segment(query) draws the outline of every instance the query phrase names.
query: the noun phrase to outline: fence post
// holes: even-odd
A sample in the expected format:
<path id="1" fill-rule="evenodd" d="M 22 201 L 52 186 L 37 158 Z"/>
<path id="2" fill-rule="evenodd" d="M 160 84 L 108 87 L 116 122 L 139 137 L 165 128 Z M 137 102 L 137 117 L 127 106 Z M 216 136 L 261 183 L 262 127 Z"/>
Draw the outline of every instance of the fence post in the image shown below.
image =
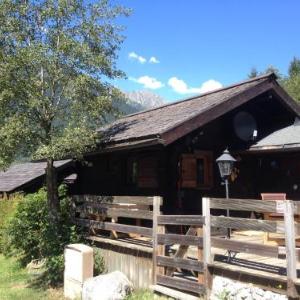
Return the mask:
<path id="1" fill-rule="evenodd" d="M 156 282 L 156 275 L 159 271 L 159 273 L 163 273 L 160 266 L 158 270 L 157 263 L 157 255 L 164 255 L 164 246 L 158 245 L 158 241 L 157 236 L 158 233 L 164 233 L 164 226 L 158 226 L 158 217 L 160 214 L 160 206 L 162 202 L 162 198 L 158 196 L 154 196 L 156 197 L 153 197 L 153 244 L 152 265 L 152 281 L 155 286 Z"/>
<path id="2" fill-rule="evenodd" d="M 294 282 L 297 278 L 296 259 L 295 231 L 294 214 L 294 205 L 293 201 L 288 200 L 284 202 L 284 213 L 285 235 L 286 254 L 287 280 L 287 293 L 289 297 L 294 298 L 298 298 L 296 287 Z"/>
<path id="3" fill-rule="evenodd" d="M 206 298 L 209 299 L 210 297 L 211 288 L 212 284 L 212 275 L 209 269 L 209 263 L 210 265 L 212 261 L 211 252 L 211 226 L 210 205 L 210 198 L 204 198 L 206 197 L 202 198 L 202 214 L 205 219 L 204 218 L 203 233 L 203 260 L 204 274 L 206 290 Z"/>

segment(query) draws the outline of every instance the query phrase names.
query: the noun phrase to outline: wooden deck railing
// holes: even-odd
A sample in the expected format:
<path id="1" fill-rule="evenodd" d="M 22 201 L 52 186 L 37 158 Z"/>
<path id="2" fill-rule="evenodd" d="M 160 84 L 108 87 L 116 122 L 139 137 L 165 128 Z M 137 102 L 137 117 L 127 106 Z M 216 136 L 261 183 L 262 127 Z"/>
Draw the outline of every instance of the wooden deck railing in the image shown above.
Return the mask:
<path id="1" fill-rule="evenodd" d="M 118 233 L 126 233 L 126 234 L 143 236 L 152 238 L 153 234 L 152 223 L 151 227 L 143 226 L 141 224 L 141 220 L 153 221 L 160 212 L 160 207 L 162 204 L 162 197 L 156 197 L 124 196 L 118 196 L 108 197 L 89 195 L 82 195 L 78 196 L 73 196 L 73 200 L 76 204 L 76 212 L 75 223 L 80 226 L 86 227 L 91 229 L 93 235 L 100 231 L 110 231 L 113 238 L 118 238 Z M 134 225 L 124 224 L 123 218 L 136 220 Z M 153 217 L 155 213 L 155 218 Z"/>
<path id="2" fill-rule="evenodd" d="M 202 198 L 202 215 L 161 215 L 160 208 L 162 201 L 162 197 L 111 197 L 89 196 L 75 196 L 77 216 L 75 220 L 76 224 L 86 227 L 95 235 L 100 231 L 110 231 L 114 238 L 118 238 L 119 233 L 133 234 L 148 237 L 153 246 L 152 271 L 154 284 L 195 293 L 199 295 L 205 293 L 209 297 L 212 278 L 212 270 L 220 266 L 214 258 L 215 249 L 219 249 L 224 253 L 230 254 L 235 253 L 239 255 L 243 253 L 286 260 L 286 294 L 290 297 L 298 297 L 296 286 L 299 282 L 297 278 L 297 263 L 300 257 L 300 252 L 295 243 L 296 235 L 300 235 L 300 224 L 295 222 L 294 215 L 300 215 L 300 203 L 287 200 L 269 201 L 246 199 L 228 199 Z M 212 235 L 215 228 L 228 228 L 239 231 L 259 231 L 269 233 L 280 233 L 285 241 L 284 247 L 265 244 L 249 242 L 242 238 L 238 240 Z M 233 217 L 220 216 L 220 210 L 228 210 L 233 211 L 242 211 L 262 213 L 278 213 L 283 215 L 282 220 L 268 220 Z M 185 234 L 179 234 L 169 230 L 170 226 L 185 226 L 190 227 Z M 185 276 L 177 277 L 179 270 L 191 271 L 195 278 L 191 280 L 185 280 Z M 197 248 L 197 256 L 192 259 L 186 255 L 189 247 Z M 177 249 L 175 253 L 170 254 L 166 249 L 177 244 Z M 136 220 L 135 224 L 124 224 L 122 218 Z M 231 265 L 223 263 L 224 268 Z M 242 267 L 247 269 L 247 264 Z"/>
<path id="3" fill-rule="evenodd" d="M 197 215 L 170 215 L 166 216 L 162 215 L 157 217 L 157 232 L 153 232 L 156 239 L 153 258 L 154 262 L 154 284 L 163 285 L 169 287 L 191 292 L 202 295 L 206 292 L 205 283 L 203 273 L 204 272 L 202 260 L 203 241 L 202 234 L 202 228 L 204 221 L 204 217 Z M 187 225 L 192 226 L 196 235 L 189 235 L 166 233 L 166 225 L 179 226 Z M 197 281 L 193 281 L 173 276 L 175 270 L 180 269 L 191 271 L 195 271 L 197 274 Z M 198 249 L 198 259 L 194 260 L 187 258 L 183 258 L 188 246 L 196 246 Z M 165 249 L 166 245 L 174 245 L 176 243 L 179 247 L 175 254 L 167 257 Z"/>
<path id="4" fill-rule="evenodd" d="M 203 198 L 203 203 L 206 226 L 206 230 L 204 232 L 207 242 L 205 246 L 207 247 L 207 255 L 205 258 L 205 263 L 214 267 L 214 263 L 211 251 L 212 247 L 224 249 L 230 251 L 252 254 L 268 257 L 280 258 L 280 254 L 285 253 L 287 280 L 287 295 L 291 297 L 298 297 L 295 282 L 297 279 L 297 253 L 295 241 L 296 235 L 299 231 L 300 225 L 294 221 L 294 215 L 300 210 L 300 205 L 296 202 L 287 200 L 269 201 L 246 199 L 227 199 Z M 212 237 L 209 231 L 208 227 L 220 227 L 241 230 L 247 230 L 260 231 L 268 233 L 280 233 L 284 236 L 285 242 L 285 248 L 281 247 L 247 242 L 221 238 Z M 263 220 L 233 217 L 217 216 L 212 215 L 212 209 L 228 209 L 231 211 L 241 211 L 271 213 L 278 213 L 283 215 L 283 221 Z"/>

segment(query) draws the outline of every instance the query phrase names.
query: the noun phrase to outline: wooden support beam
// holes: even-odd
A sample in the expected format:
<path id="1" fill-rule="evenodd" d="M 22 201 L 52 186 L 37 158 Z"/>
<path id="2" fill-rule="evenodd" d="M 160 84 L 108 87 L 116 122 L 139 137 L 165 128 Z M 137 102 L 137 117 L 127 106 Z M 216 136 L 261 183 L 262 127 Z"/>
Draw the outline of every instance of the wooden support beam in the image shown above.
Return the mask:
<path id="1" fill-rule="evenodd" d="M 202 237 L 194 236 L 190 236 L 178 234 L 158 234 L 157 236 L 158 244 L 165 245 L 179 244 L 180 245 L 193 246 L 202 247 L 203 244 Z"/>
<path id="2" fill-rule="evenodd" d="M 90 228 L 95 229 L 106 230 L 119 232 L 131 234 L 130 233 L 146 236 L 152 237 L 153 231 L 152 233 L 152 228 L 143 227 L 139 227 L 132 225 L 127 225 L 115 223 L 107 222 L 95 221 L 93 220 L 75 218 L 75 224 L 81 226 Z"/>
<path id="3" fill-rule="evenodd" d="M 216 216 L 211 216 L 211 226 L 214 227 L 222 227 L 241 230 L 251 230 L 268 232 L 277 233 L 284 233 L 285 229 L 284 222 L 280 221 L 264 220 L 251 219 L 245 218 L 232 217 Z"/>
<path id="4" fill-rule="evenodd" d="M 285 200 L 284 211 L 285 235 L 286 252 L 287 272 L 287 295 L 291 298 L 300 299 L 296 289 L 295 282 L 297 278 L 296 259 L 296 251 L 295 236 L 295 232 L 294 211 L 295 213 L 293 201 Z"/>
<path id="5" fill-rule="evenodd" d="M 189 246 L 187 245 L 180 245 L 173 257 L 176 258 L 183 258 L 187 252 Z M 195 236 L 197 233 L 197 228 L 193 227 L 190 227 L 187 232 L 186 235 L 189 236 Z M 175 268 L 167 268 L 166 273 L 166 275 L 171 276 L 174 272 L 177 269 Z"/>
<path id="6" fill-rule="evenodd" d="M 87 204 L 83 205 L 76 208 L 76 211 L 81 213 L 88 214 L 98 214 L 102 216 L 104 217 L 102 218 L 109 217 L 121 217 L 137 219 L 143 219 L 152 220 L 153 216 L 151 211 L 132 208 L 109 208 L 102 204 L 94 204 L 92 205 Z"/>
<path id="7" fill-rule="evenodd" d="M 246 211 L 267 212 L 272 213 L 276 213 L 277 211 L 277 202 L 279 201 L 264 201 L 255 199 L 236 199 L 210 198 L 211 203 L 210 206 L 211 209 L 222 209 L 226 210 L 226 209 L 230 208 L 230 210 Z"/>
<path id="8" fill-rule="evenodd" d="M 171 267 L 177 269 L 177 268 L 187 270 L 201 272 L 203 271 L 203 266 L 202 262 L 195 260 L 189 259 L 185 259 L 176 257 L 158 256 L 157 259 L 157 264 L 160 266 Z"/>
<path id="9" fill-rule="evenodd" d="M 203 259 L 204 275 L 206 290 L 206 299 L 209 300 L 210 298 L 211 291 L 212 285 L 212 276 L 210 268 L 209 270 L 209 266 L 212 262 L 211 243 L 211 225 L 210 204 L 210 199 L 208 198 L 202 198 L 202 214 L 205 219 L 205 223 L 203 226 Z"/>
<path id="10" fill-rule="evenodd" d="M 77 202 L 91 203 L 106 204 L 128 204 L 147 205 L 153 205 L 153 197 L 141 196 L 108 196 L 88 195 L 75 195 L 71 197 Z M 159 205 L 162 205 L 162 198 L 160 198 L 160 202 Z"/>
<path id="11" fill-rule="evenodd" d="M 202 216 L 198 215 L 162 215 L 158 217 L 158 223 L 164 225 L 183 225 L 198 226 L 202 226 L 204 222 L 204 218 Z"/>
<path id="12" fill-rule="evenodd" d="M 157 265 L 157 256 L 162 255 L 164 255 L 164 249 L 165 247 L 158 244 L 158 234 L 162 234 L 164 233 L 164 229 L 163 228 L 158 226 L 158 217 L 160 214 L 160 205 L 162 201 L 161 197 L 154 196 L 153 200 L 153 230 L 152 228 L 153 236 L 153 247 L 152 268 L 152 281 L 154 285 L 157 283 L 157 274 L 161 272 L 161 267 L 160 269 Z"/>
<path id="13" fill-rule="evenodd" d="M 178 278 L 161 275 L 157 275 L 157 283 L 166 286 L 181 290 L 193 292 L 198 294 L 202 294 L 205 293 L 205 287 L 197 282 L 195 282 L 188 280 L 180 279 Z"/>

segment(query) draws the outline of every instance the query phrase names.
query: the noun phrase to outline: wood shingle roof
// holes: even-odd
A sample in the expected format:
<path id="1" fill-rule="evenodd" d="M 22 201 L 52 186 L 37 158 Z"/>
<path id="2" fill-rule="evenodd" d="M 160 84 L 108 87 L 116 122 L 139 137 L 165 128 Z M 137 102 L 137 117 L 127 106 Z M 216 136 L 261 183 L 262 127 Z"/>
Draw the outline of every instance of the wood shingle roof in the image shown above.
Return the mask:
<path id="1" fill-rule="evenodd" d="M 46 162 L 28 162 L 24 163 L 18 164 L 13 165 L 5 171 L 0 171 L 0 192 L 11 192 L 19 189 L 23 186 L 40 177 L 45 175 Z M 67 165 L 73 160 L 68 159 L 66 160 L 54 161 L 54 166 L 57 168 L 61 168 Z"/>
<path id="2" fill-rule="evenodd" d="M 277 89 L 277 92 L 284 96 L 287 105 L 298 114 L 300 114 L 299 107 L 294 102 L 283 90 L 276 81 L 276 76 L 273 73 L 258 77 L 207 93 L 187 99 L 124 117 L 103 128 L 98 131 L 104 136 L 105 144 L 110 147 L 123 145 L 125 146 L 134 143 L 138 143 L 152 141 L 166 145 L 171 143 L 184 135 L 218 117 L 236 107 L 271 89 Z"/>

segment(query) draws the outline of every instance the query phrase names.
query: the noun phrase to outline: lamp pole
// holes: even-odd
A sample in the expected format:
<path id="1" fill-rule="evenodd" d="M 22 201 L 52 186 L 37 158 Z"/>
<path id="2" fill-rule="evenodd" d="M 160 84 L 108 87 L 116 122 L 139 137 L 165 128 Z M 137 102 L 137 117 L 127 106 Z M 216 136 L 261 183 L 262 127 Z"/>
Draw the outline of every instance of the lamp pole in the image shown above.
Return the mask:
<path id="1" fill-rule="evenodd" d="M 226 199 L 229 199 L 229 183 L 228 179 L 232 172 L 234 164 L 236 161 L 230 154 L 227 148 L 222 154 L 222 155 L 215 160 L 218 165 L 221 177 L 224 181 L 225 188 L 226 194 Z M 230 238 L 231 232 L 230 228 L 228 228 L 227 231 L 227 238 Z M 230 213 L 229 209 L 226 209 L 226 216 L 229 217 Z"/>
<path id="2" fill-rule="evenodd" d="M 224 180 L 226 194 L 226 198 L 228 201 L 229 197 L 229 183 L 228 178 L 227 176 Z M 227 228 L 227 238 L 230 239 L 231 233 L 231 229 L 229 228 Z M 228 207 L 226 211 L 226 216 L 229 217 L 230 217 L 230 211 Z"/>

